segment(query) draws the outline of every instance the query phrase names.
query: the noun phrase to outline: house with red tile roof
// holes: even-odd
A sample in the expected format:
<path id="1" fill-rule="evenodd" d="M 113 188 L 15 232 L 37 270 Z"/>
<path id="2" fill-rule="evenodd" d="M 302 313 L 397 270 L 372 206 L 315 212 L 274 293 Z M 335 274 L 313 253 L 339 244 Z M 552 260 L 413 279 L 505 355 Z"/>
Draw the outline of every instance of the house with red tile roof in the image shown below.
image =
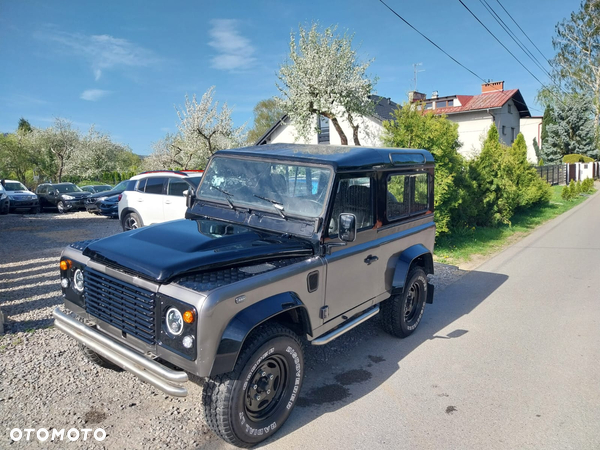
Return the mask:
<path id="1" fill-rule="evenodd" d="M 533 138 L 536 137 L 539 143 L 539 130 L 541 122 L 541 117 L 532 117 L 519 89 L 504 90 L 504 81 L 486 83 L 482 85 L 481 93 L 476 95 L 456 95 L 441 97 L 435 91 L 429 99 L 424 94 L 412 91 L 409 95 L 409 102 L 419 102 L 425 110 L 430 110 L 436 114 L 444 114 L 450 120 L 458 124 L 459 138 L 462 144 L 460 152 L 467 157 L 472 157 L 480 152 L 484 139 L 491 125 L 495 124 L 498 130 L 501 142 L 511 146 L 519 132 L 523 132 L 528 148 L 528 159 L 532 162 L 537 162 L 533 146 Z"/>
<path id="2" fill-rule="evenodd" d="M 532 118 L 523 97 L 518 89 L 504 91 L 504 81 L 483 83 L 480 95 L 455 95 L 440 97 L 436 92 L 428 99 L 425 94 L 413 91 L 409 93 L 409 102 L 419 102 L 419 107 L 437 114 L 444 114 L 450 120 L 458 124 L 459 139 L 462 144 L 460 153 L 469 158 L 479 153 L 484 139 L 492 123 L 496 124 L 502 142 L 510 146 L 519 132 L 523 131 L 528 147 L 528 158 L 532 163 L 537 161 L 532 142 L 535 136 L 540 143 L 539 132 L 541 128 L 541 117 Z M 340 145 L 340 139 L 336 131 L 331 127 L 327 118 L 317 116 L 314 133 L 305 140 L 298 137 L 295 128 L 287 116 L 284 116 L 275 124 L 257 141 L 257 145 L 272 143 L 289 143 L 298 142 L 310 144 L 327 144 Z M 362 117 L 359 132 L 361 145 L 381 146 L 380 136 L 383 129 L 383 120 L 393 120 L 393 111 L 400 106 L 389 98 L 373 95 L 371 97 L 375 104 L 374 113 L 368 117 Z M 340 124 L 352 146 L 352 128 L 340 117 Z"/>

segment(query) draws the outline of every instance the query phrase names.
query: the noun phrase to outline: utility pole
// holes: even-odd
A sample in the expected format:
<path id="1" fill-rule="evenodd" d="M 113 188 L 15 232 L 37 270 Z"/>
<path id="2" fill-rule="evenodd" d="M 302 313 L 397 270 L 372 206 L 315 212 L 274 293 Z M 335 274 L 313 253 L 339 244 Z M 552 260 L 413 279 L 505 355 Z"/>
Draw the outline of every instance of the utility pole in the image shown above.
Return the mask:
<path id="1" fill-rule="evenodd" d="M 413 81 L 414 85 L 414 91 L 417 91 L 417 83 L 418 73 L 420 72 L 424 72 L 424 70 L 417 70 L 418 66 L 422 66 L 422 63 L 413 63 L 414 79 Z"/>

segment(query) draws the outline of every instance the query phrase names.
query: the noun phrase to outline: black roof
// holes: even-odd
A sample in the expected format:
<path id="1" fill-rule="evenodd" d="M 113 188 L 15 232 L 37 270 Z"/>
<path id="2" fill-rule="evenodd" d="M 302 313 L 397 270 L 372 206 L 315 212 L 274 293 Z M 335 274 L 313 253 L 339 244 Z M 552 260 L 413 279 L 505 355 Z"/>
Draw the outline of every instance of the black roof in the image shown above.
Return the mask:
<path id="1" fill-rule="evenodd" d="M 352 170 L 366 170 L 375 166 L 382 167 L 388 166 L 433 164 L 434 160 L 432 154 L 425 150 L 415 149 L 381 148 L 348 146 L 290 144 L 280 143 L 225 150 L 218 151 L 215 155 L 222 156 L 228 155 L 233 156 L 253 156 L 251 157 L 299 161 L 307 163 L 332 165 L 337 171 Z"/>
<path id="2" fill-rule="evenodd" d="M 393 120 L 393 112 L 401 106 L 394 102 L 389 98 L 383 97 L 376 95 L 369 95 L 370 99 L 375 103 L 374 113 L 375 117 L 381 120 Z"/>

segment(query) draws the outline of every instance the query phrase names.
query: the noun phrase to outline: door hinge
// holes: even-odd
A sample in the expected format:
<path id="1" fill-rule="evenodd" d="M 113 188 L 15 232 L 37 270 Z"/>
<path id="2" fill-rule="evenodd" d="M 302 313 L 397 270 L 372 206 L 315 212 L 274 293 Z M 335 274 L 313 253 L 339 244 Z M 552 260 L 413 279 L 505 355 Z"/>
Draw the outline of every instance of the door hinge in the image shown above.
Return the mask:
<path id="1" fill-rule="evenodd" d="M 320 309 L 320 318 L 324 320 L 328 318 L 329 316 L 329 307 L 327 306 L 325 306 Z"/>

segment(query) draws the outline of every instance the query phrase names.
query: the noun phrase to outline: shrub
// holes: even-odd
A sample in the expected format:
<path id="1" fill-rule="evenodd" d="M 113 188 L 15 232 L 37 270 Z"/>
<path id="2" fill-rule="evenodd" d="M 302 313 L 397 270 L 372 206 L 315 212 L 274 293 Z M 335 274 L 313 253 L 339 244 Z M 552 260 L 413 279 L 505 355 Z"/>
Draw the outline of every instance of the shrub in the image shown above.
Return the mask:
<path id="1" fill-rule="evenodd" d="M 579 179 L 575 184 L 575 195 L 578 195 L 582 193 L 582 187 L 581 182 Z"/>
<path id="2" fill-rule="evenodd" d="M 594 186 L 594 182 L 592 178 L 587 178 L 582 182 L 581 187 L 583 193 L 589 193 L 593 190 Z"/>
<path id="3" fill-rule="evenodd" d="M 568 154 L 570 155 L 566 155 L 562 158 L 562 162 L 571 164 L 572 163 L 587 163 L 592 162 L 595 160 L 592 158 L 579 154 Z"/>
<path id="4" fill-rule="evenodd" d="M 570 187 L 570 185 L 565 185 L 562 190 L 561 194 L 561 198 L 566 201 L 570 201 L 573 198 L 572 193 Z"/>

